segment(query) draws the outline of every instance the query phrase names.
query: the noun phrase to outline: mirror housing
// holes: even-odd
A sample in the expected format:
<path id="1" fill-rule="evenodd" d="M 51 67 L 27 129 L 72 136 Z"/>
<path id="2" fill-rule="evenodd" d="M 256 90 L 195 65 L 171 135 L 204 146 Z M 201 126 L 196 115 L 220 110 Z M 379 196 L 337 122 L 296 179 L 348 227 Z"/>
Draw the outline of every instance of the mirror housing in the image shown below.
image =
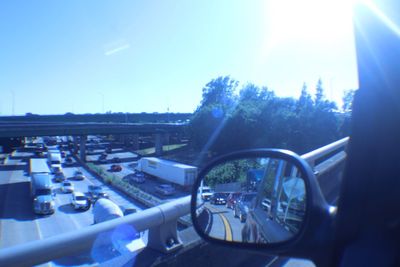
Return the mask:
<path id="1" fill-rule="evenodd" d="M 335 210 L 328 205 L 323 196 L 313 171 L 307 162 L 299 156 L 291 151 L 278 149 L 256 149 L 235 152 L 230 154 L 224 155 L 216 159 L 204 167 L 200 172 L 194 184 L 192 193 L 191 204 L 191 214 L 194 227 L 197 232 L 203 239 L 212 243 L 255 251 L 263 253 L 294 257 L 307 258 L 311 259 L 316 263 L 322 263 L 332 253 L 331 242 L 327 241 L 333 239 L 333 222 Z M 306 197 L 304 199 L 305 207 L 301 225 L 297 229 L 291 236 L 271 243 L 258 241 L 254 242 L 250 242 L 241 240 L 232 240 L 232 238 L 220 238 L 216 235 L 211 235 L 205 231 L 204 223 L 199 222 L 200 206 L 206 207 L 199 194 L 204 181 L 209 173 L 222 164 L 245 159 L 258 159 L 261 158 L 281 160 L 296 167 L 300 176 L 304 183 L 304 188 Z M 268 199 L 264 199 L 264 206 L 269 207 Z"/>

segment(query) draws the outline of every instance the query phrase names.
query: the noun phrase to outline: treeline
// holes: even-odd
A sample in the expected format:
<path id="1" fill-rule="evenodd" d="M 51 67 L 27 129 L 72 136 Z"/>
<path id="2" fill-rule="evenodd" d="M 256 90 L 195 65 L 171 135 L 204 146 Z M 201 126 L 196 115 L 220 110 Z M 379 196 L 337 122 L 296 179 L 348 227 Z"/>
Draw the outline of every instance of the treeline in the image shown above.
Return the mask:
<path id="1" fill-rule="evenodd" d="M 257 148 L 282 148 L 291 150 L 301 154 L 312 150 L 349 135 L 349 127 L 352 98 L 355 90 L 346 91 L 343 97 L 344 104 L 340 111 L 335 103 L 326 99 L 321 79 L 317 82 L 315 95 L 310 94 L 305 83 L 299 98 L 283 97 L 276 96 L 274 92 L 266 87 L 260 87 L 253 84 L 245 84 L 236 95 L 239 83 L 228 76 L 215 78 L 203 88 L 202 99 L 200 104 L 194 114 L 189 127 L 189 131 L 191 143 L 195 149 L 214 155 L 221 154 L 240 149 Z"/>
<path id="2" fill-rule="evenodd" d="M 67 113 L 63 115 L 40 115 L 28 113 L 24 116 L 4 116 L 0 117 L 0 122 L 97 122 L 130 123 L 155 123 L 178 122 L 186 122 L 192 115 L 192 113 L 112 113 L 111 112 L 104 114 L 79 114 Z"/>

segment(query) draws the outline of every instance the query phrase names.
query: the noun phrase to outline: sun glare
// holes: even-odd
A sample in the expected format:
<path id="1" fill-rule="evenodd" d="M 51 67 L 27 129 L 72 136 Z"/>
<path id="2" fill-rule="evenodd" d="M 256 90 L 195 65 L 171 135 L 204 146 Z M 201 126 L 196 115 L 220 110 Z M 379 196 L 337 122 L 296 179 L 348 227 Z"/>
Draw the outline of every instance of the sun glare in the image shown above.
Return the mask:
<path id="1" fill-rule="evenodd" d="M 341 0 L 304 0 L 300 1 L 286 0 L 272 0 L 266 6 L 266 27 L 267 33 L 264 48 L 271 49 L 274 47 L 287 42 L 297 42 L 301 41 L 310 42 L 334 42 L 352 32 L 351 1 Z"/>

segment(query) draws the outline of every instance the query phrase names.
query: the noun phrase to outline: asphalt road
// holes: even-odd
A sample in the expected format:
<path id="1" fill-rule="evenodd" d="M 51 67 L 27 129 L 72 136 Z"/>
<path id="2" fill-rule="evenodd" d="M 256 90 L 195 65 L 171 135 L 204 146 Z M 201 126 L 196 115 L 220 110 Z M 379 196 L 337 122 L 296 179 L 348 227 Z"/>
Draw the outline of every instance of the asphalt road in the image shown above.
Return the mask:
<path id="1" fill-rule="evenodd" d="M 241 223 L 239 219 L 234 217 L 232 209 L 228 209 L 225 205 L 214 205 L 207 202 L 204 207 L 209 210 L 212 216 L 210 230 L 209 234 L 213 237 L 219 239 L 230 241 L 234 241 L 241 242 L 242 238 L 241 237 L 241 231 L 245 223 Z"/>
<path id="2" fill-rule="evenodd" d="M 0 167 L 0 249 L 13 246 L 35 240 L 42 239 L 63 233 L 71 232 L 81 228 L 90 226 L 93 222 L 93 217 L 92 210 L 84 211 L 75 211 L 70 204 L 70 200 L 71 194 L 63 194 L 60 189 L 61 183 L 55 183 L 56 199 L 55 197 L 56 209 L 55 214 L 48 216 L 39 216 L 34 214 L 32 206 L 32 200 L 30 196 L 30 179 L 27 172 L 28 168 L 27 163 L 32 154 L 25 152 L 17 152 L 12 154 L 8 162 L 8 166 Z M 64 174 L 74 185 L 76 191 L 87 192 L 88 185 L 93 184 L 100 185 L 101 183 L 82 168 L 76 165 L 69 167 L 63 167 Z M 43 266 L 94 266 L 88 252 L 75 257 L 71 257 L 60 261 L 56 260 Z M 138 211 L 142 210 L 142 206 L 135 203 L 123 195 L 115 191 L 111 187 L 104 186 L 112 201 L 124 208 L 134 208 Z M 76 181 L 71 178 L 76 170 L 81 170 L 86 177 L 84 181 Z M 147 244 L 147 233 L 145 233 L 143 239 Z"/>

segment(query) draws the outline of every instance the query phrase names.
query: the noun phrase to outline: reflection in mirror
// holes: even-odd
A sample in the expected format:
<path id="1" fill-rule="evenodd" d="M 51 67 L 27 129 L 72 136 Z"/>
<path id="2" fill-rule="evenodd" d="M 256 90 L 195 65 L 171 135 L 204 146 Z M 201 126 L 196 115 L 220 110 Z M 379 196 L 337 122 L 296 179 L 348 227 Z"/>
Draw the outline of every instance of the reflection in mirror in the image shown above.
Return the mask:
<path id="1" fill-rule="evenodd" d="M 214 166 L 203 178 L 197 194 L 197 221 L 203 232 L 213 238 L 235 242 L 262 243 L 273 243 L 286 241 L 298 233 L 304 219 L 306 207 L 305 184 L 297 167 L 283 159 L 265 158 L 247 158 L 233 160 Z"/>

